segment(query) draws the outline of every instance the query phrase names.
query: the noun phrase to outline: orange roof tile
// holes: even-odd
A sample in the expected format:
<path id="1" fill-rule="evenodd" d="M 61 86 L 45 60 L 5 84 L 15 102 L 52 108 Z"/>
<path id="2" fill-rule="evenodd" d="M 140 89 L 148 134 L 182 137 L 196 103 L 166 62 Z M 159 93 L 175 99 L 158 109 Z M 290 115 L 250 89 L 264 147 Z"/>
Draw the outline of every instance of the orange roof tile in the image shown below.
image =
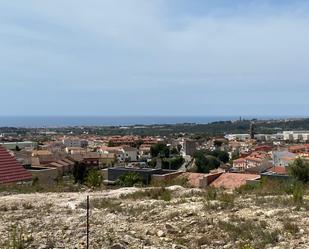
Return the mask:
<path id="1" fill-rule="evenodd" d="M 252 180 L 260 178 L 260 176 L 255 174 L 248 174 L 230 173 L 224 173 L 215 180 L 209 185 L 218 188 L 223 187 L 221 188 L 230 189 L 235 189 L 243 185 L 245 185 L 247 180 Z"/>

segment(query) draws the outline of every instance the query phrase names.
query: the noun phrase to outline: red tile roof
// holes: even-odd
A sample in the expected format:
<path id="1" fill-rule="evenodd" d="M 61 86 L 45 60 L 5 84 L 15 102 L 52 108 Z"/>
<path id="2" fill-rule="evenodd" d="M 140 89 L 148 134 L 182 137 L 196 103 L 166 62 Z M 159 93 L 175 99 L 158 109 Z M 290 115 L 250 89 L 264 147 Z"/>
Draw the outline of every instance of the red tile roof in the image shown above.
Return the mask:
<path id="1" fill-rule="evenodd" d="M 271 168 L 267 171 L 272 172 L 278 174 L 287 174 L 287 172 L 286 167 L 280 166 L 275 166 Z"/>
<path id="2" fill-rule="evenodd" d="M 10 155 L 10 154 L 4 147 L 0 146 L 0 184 L 12 183 L 16 182 L 29 181 L 32 179 L 32 175 L 25 169 L 23 167 L 14 157 Z"/>
<path id="3" fill-rule="evenodd" d="M 249 180 L 254 180 L 260 178 L 260 176 L 255 174 L 247 174 L 229 173 L 225 173 L 221 175 L 209 185 L 219 189 L 221 187 L 227 189 L 234 189 L 246 184 L 246 181 Z"/>

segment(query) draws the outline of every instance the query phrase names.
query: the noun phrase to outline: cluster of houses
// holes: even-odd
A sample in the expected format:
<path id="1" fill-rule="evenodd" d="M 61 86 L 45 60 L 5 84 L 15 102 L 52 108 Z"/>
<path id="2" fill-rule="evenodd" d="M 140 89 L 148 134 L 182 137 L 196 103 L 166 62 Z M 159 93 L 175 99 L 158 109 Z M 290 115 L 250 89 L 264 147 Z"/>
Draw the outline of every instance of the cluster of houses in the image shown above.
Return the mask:
<path id="1" fill-rule="evenodd" d="M 140 174 L 147 184 L 150 180 L 164 180 L 176 177 L 186 177 L 192 186 L 199 187 L 213 186 L 233 189 L 249 182 L 257 182 L 261 176 L 287 176 L 287 168 L 296 158 L 301 157 L 309 160 L 309 144 L 304 143 L 296 144 L 294 139 L 306 138 L 306 133 L 294 132 L 287 132 L 283 134 L 270 137 L 256 136 L 260 139 L 253 139 L 247 134 L 230 135 L 206 140 L 197 140 L 183 136 L 178 138 L 131 136 L 96 136 L 92 135 L 66 136 L 54 135 L 52 139 L 46 141 L 42 144 L 29 141 L 0 143 L 0 184 L 27 181 L 37 178 L 41 183 L 52 184 L 58 177 L 72 173 L 74 166 L 77 162 L 85 164 L 87 167 L 101 170 L 106 182 L 111 183 L 116 181 L 119 176 L 128 172 L 134 172 Z M 201 149 L 227 151 L 231 160 L 228 164 L 207 174 L 194 173 L 186 172 L 186 168 L 182 168 L 178 171 L 164 170 L 159 167 L 149 168 L 147 162 L 152 161 L 151 147 L 159 143 L 164 143 L 171 147 L 180 149 L 179 153 L 190 163 L 194 163 L 192 157 L 195 151 Z"/>

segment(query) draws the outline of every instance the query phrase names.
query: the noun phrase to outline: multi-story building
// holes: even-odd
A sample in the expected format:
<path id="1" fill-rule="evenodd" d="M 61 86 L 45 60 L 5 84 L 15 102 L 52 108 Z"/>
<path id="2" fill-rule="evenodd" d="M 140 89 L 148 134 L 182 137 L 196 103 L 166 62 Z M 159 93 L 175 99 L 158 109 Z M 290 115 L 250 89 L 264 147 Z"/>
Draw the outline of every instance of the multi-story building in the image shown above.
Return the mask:
<path id="1" fill-rule="evenodd" d="M 66 147 L 86 147 L 88 146 L 88 142 L 87 140 L 73 139 L 63 139 L 63 145 Z"/>
<path id="2" fill-rule="evenodd" d="M 286 141 L 309 141 L 309 131 L 284 131 L 283 134 L 283 139 Z"/>
<path id="3" fill-rule="evenodd" d="M 190 140 L 186 139 L 185 141 L 184 139 L 183 146 L 183 154 L 186 155 L 193 156 L 193 154 L 196 150 L 197 149 L 197 145 L 196 141 L 192 140 Z"/>

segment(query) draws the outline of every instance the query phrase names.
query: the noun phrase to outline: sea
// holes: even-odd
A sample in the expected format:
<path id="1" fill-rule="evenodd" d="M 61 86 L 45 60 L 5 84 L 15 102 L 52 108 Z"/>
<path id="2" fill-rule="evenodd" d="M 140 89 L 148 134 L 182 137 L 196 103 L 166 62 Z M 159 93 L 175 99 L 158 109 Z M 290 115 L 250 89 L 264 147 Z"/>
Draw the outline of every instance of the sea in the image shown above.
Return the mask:
<path id="1" fill-rule="evenodd" d="M 253 119 L 263 119 L 268 120 L 273 119 L 292 118 L 285 116 L 245 116 L 241 117 L 237 116 L 6 116 L 0 116 L 0 127 L 4 127 L 45 128 L 65 127 L 74 126 L 121 126 L 144 125 L 178 124 L 187 123 L 205 124 L 218 121 L 224 121 L 244 119 L 250 120 Z"/>

